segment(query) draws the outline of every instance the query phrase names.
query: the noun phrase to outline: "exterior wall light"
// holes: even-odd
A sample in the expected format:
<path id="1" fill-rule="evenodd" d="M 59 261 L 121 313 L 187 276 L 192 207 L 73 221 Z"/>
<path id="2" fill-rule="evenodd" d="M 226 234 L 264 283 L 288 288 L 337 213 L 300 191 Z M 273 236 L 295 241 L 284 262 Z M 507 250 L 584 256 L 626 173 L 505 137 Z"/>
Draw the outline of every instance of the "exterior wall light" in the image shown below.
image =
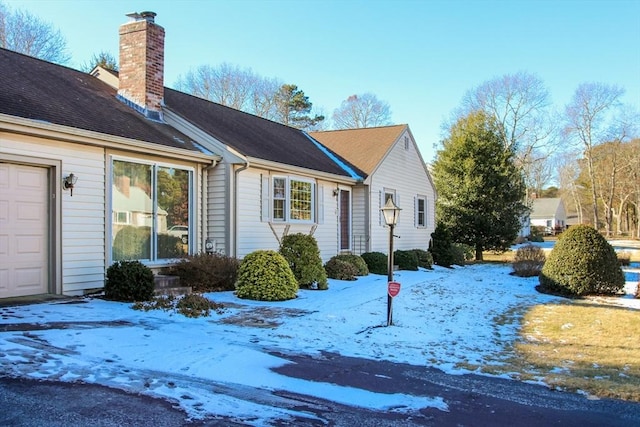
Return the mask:
<path id="1" fill-rule="evenodd" d="M 63 179 L 63 189 L 66 190 L 70 190 L 70 194 L 72 197 L 73 193 L 73 189 L 78 179 L 79 178 L 72 173 L 71 173 Z"/>
<path id="2" fill-rule="evenodd" d="M 389 198 L 384 207 L 381 208 L 385 222 L 389 227 L 389 243 L 388 266 L 388 284 L 387 307 L 387 326 L 393 325 L 392 310 L 392 304 L 393 298 L 399 291 L 399 284 L 396 284 L 393 280 L 393 272 L 394 260 L 393 248 L 394 228 L 397 223 L 401 209 L 393 202 L 392 198 Z"/>

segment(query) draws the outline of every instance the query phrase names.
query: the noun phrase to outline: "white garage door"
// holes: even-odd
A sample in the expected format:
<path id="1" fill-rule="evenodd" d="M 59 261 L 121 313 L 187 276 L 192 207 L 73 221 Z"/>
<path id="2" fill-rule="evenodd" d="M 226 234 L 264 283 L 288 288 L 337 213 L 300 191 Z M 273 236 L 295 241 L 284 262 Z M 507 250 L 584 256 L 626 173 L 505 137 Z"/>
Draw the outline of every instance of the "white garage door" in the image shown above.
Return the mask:
<path id="1" fill-rule="evenodd" d="M 4 163 L 0 163 L 0 298 L 48 293 L 48 169 L 44 168 Z"/>

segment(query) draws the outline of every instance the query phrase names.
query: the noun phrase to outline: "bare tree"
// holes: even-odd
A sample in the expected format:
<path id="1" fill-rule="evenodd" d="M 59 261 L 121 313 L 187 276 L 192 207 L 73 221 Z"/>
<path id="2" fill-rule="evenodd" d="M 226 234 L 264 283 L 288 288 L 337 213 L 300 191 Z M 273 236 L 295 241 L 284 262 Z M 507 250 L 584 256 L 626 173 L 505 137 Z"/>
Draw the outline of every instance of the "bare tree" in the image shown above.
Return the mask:
<path id="1" fill-rule="evenodd" d="M 485 82 L 465 94 L 461 108 L 457 115 L 459 117 L 464 116 L 473 111 L 484 111 L 494 117 L 500 125 L 500 132 L 505 148 L 511 149 L 516 152 L 518 163 L 523 170 L 527 179 L 527 185 L 532 185 L 531 178 L 534 174 L 531 170 L 542 167 L 536 163 L 545 162 L 553 147 L 555 130 L 552 124 L 550 109 L 551 103 L 549 93 L 542 80 L 535 75 L 525 72 L 519 72 L 515 74 L 505 75 Z"/>
<path id="2" fill-rule="evenodd" d="M 366 93 L 361 95 L 351 95 L 343 102 L 339 108 L 335 109 L 332 116 L 334 128 L 339 129 L 364 128 L 391 124 L 391 113 L 390 106 L 385 102 L 380 100 L 374 95 L 370 93 Z"/>
<path id="3" fill-rule="evenodd" d="M 564 131 L 568 139 L 577 143 L 582 146 L 588 174 L 593 212 L 594 227 L 599 228 L 598 195 L 598 189 L 594 166 L 594 147 L 608 141 L 624 141 L 628 135 L 630 123 L 622 118 L 620 100 L 625 90 L 617 86 L 600 83 L 584 83 L 578 87 L 572 99 L 565 109 L 566 122 Z"/>
<path id="4" fill-rule="evenodd" d="M 200 66 L 195 69 L 188 72 L 184 77 L 180 77 L 176 86 L 178 89 L 199 97 L 204 98 L 223 105 L 240 110 L 246 110 L 249 106 L 252 99 L 252 93 L 260 78 L 254 74 L 252 70 L 248 68 L 243 69 L 238 66 L 224 63 L 216 67 L 205 65 Z"/>
<path id="5" fill-rule="evenodd" d="M 63 64 L 69 61 L 71 57 L 67 51 L 66 41 L 61 32 L 55 28 L 49 23 L 26 11 L 18 10 L 13 11 L 0 2 L 0 47 L 52 62 Z"/>
<path id="6" fill-rule="evenodd" d="M 577 213 L 578 217 L 578 223 L 581 224 L 584 222 L 584 207 L 582 201 L 582 189 L 578 181 L 580 170 L 579 164 L 576 159 L 578 154 L 574 153 L 566 153 L 559 158 L 559 181 L 562 194 L 564 199 L 570 201 Z"/>

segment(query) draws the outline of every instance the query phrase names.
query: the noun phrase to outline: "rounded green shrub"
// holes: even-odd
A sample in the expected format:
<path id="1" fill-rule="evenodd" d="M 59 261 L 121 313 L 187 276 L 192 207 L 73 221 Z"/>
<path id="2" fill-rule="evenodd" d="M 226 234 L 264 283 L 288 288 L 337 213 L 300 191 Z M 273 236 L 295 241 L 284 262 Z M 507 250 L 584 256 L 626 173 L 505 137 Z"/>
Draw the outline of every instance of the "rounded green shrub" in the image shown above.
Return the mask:
<path id="1" fill-rule="evenodd" d="M 543 267 L 540 276 L 540 285 L 543 291 L 573 296 L 579 296 L 591 294 L 613 294 L 618 292 L 624 287 L 625 279 L 613 248 L 600 233 L 590 226 L 580 225 L 570 228 L 560 236 Z"/>
<path id="2" fill-rule="evenodd" d="M 366 263 L 370 273 L 377 274 L 386 275 L 388 270 L 388 260 L 387 256 L 383 253 L 379 252 L 368 252 L 361 254 L 361 257 Z"/>
<path id="3" fill-rule="evenodd" d="M 369 274 L 369 270 L 366 263 L 362 257 L 358 255 L 352 254 L 341 254 L 334 257 L 335 258 L 344 261 L 352 265 L 356 268 L 357 273 L 355 274 L 358 276 L 365 276 Z"/>
<path id="4" fill-rule="evenodd" d="M 153 273 L 149 268 L 138 261 L 119 261 L 111 265 L 107 270 L 104 291 L 106 299 L 125 302 L 144 301 L 148 301 L 152 299 L 154 292 L 154 277 Z"/>
<path id="5" fill-rule="evenodd" d="M 410 250 L 409 251 L 403 250 L 396 250 L 394 253 L 394 265 L 397 265 L 399 270 L 403 270 L 418 271 L 418 258 L 414 251 Z"/>
<path id="6" fill-rule="evenodd" d="M 189 294 L 181 298 L 176 305 L 176 310 L 187 317 L 196 318 L 201 316 L 206 317 L 210 315 L 211 310 L 218 312 L 222 312 L 223 306 L 214 302 L 203 296 L 198 294 Z"/>
<path id="7" fill-rule="evenodd" d="M 342 280 L 347 280 L 351 281 L 356 280 L 356 276 L 358 275 L 358 270 L 354 265 L 335 256 L 326 263 L 324 268 L 329 278 L 333 279 Z"/>
<path id="8" fill-rule="evenodd" d="M 288 263 L 284 257 L 276 251 L 268 250 L 260 250 L 250 253 L 245 257 L 240 265 L 238 272 L 238 279 L 236 285 L 236 295 L 241 298 L 265 301 L 281 301 L 296 298 L 298 288 L 298 284 L 294 275 Z"/>
<path id="9" fill-rule="evenodd" d="M 300 287 L 325 290 L 328 289 L 327 275 L 324 269 L 317 242 L 313 236 L 299 233 L 284 236 L 281 242 L 279 252 L 287 261 Z"/>
<path id="10" fill-rule="evenodd" d="M 525 277 L 530 277 L 539 275 L 545 262 L 546 257 L 543 249 L 538 246 L 530 244 L 527 244 L 518 248 L 514 257 L 512 264 L 513 271 L 516 276 Z"/>
<path id="11" fill-rule="evenodd" d="M 428 251 L 421 249 L 413 249 L 412 251 L 415 253 L 418 259 L 418 266 L 422 268 L 428 269 L 432 269 L 433 262 L 433 258 L 431 253 Z"/>

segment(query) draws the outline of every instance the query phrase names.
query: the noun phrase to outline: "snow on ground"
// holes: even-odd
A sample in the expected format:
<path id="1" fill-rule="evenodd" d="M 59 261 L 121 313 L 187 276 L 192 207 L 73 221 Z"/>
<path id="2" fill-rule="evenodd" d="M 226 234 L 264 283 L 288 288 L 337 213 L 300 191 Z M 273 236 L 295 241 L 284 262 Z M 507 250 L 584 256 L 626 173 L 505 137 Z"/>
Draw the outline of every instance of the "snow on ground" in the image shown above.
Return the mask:
<path id="1" fill-rule="evenodd" d="M 211 414 L 226 415 L 261 426 L 274 417 L 282 418 L 294 413 L 270 391 L 281 389 L 330 399 L 344 404 L 382 410 L 410 411 L 430 407 L 448 410 L 440 396 L 389 395 L 324 383 L 318 383 L 282 376 L 269 369 L 289 362 L 272 355 L 277 352 L 321 356 L 322 350 L 344 355 L 433 366 L 450 373 L 463 373 L 465 364 L 486 365 L 500 364 L 511 342 L 517 338 L 518 317 L 526 307 L 551 302 L 558 298 L 535 292 L 537 278 L 520 278 L 510 275 L 510 268 L 502 265 L 480 264 L 462 268 L 396 272 L 394 278 L 402 284 L 401 292 L 393 301 L 394 325 L 386 328 L 387 276 L 371 275 L 352 281 L 331 280 L 328 291 L 300 290 L 297 299 L 281 302 L 259 302 L 239 299 L 231 292 L 207 294 L 209 298 L 225 305 L 224 313 L 193 319 L 175 313 L 156 310 L 147 312 L 132 310 L 131 305 L 93 298 L 0 308 L 0 352 L 0 374 L 5 375 L 95 383 L 175 400 L 192 418 L 201 418 Z M 640 309 L 640 299 L 616 298 L 616 303 Z M 636 290 L 630 283 L 627 292 Z"/>

